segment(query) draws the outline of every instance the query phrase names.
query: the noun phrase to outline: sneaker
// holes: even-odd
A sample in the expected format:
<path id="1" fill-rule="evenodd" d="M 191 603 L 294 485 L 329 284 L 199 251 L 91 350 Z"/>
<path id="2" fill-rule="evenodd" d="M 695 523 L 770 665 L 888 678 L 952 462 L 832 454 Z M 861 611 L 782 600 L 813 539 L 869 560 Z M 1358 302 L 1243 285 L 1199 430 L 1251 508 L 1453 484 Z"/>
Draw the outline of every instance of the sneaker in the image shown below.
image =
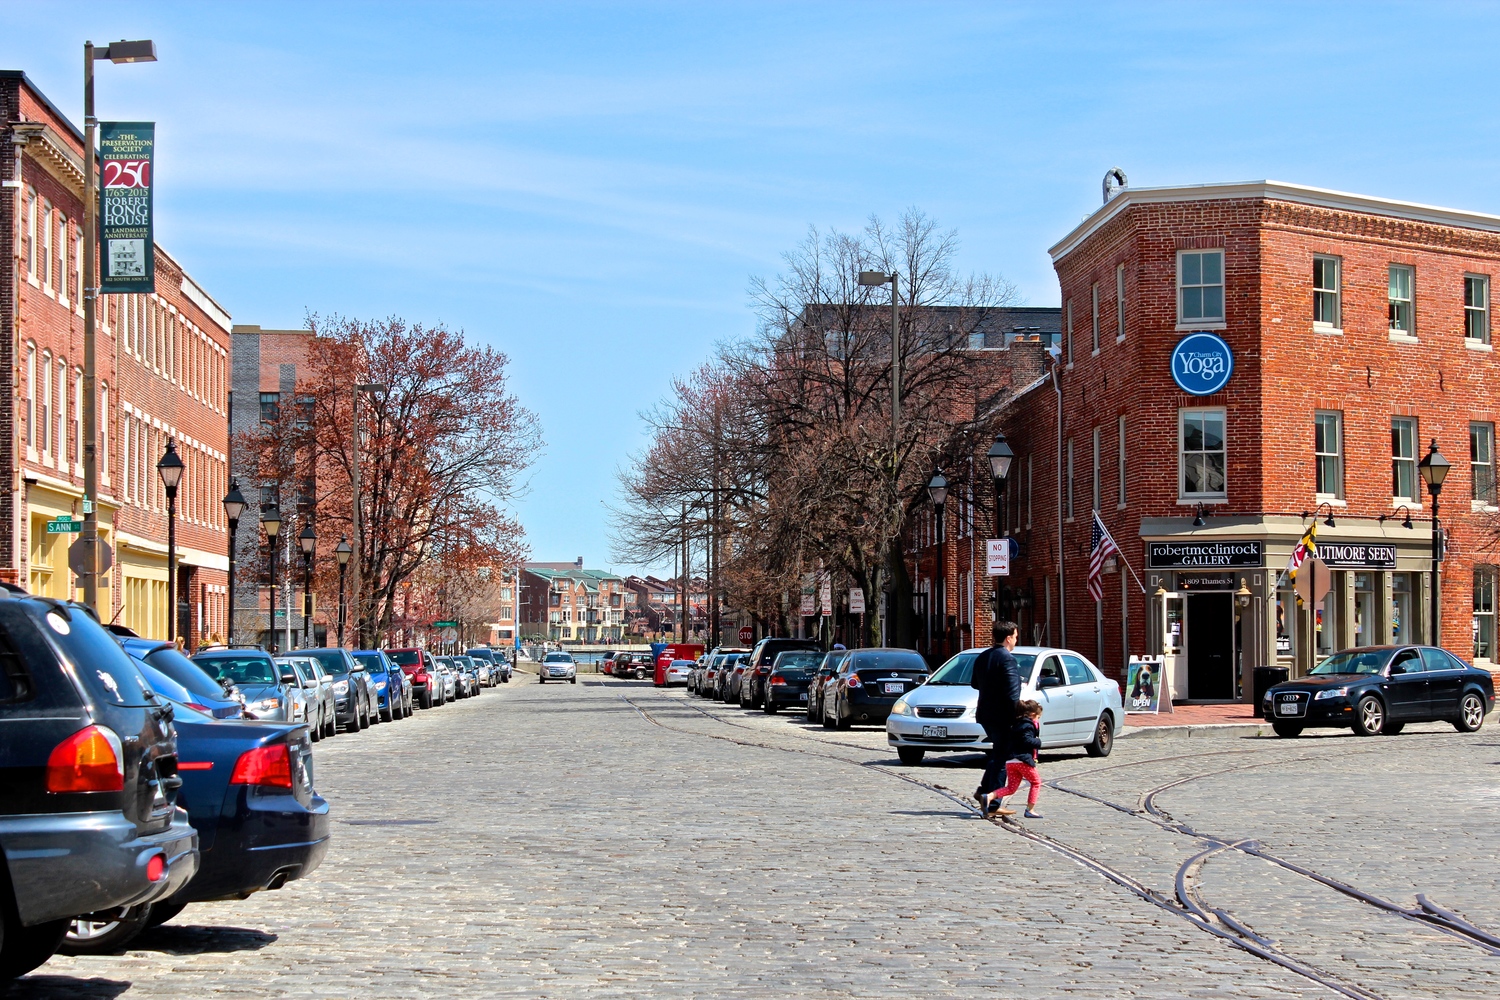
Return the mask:
<path id="1" fill-rule="evenodd" d="M 1044 818 L 1044 815 L 1032 808 L 1028 807 L 1024 813 L 1024 817 L 1032 819 L 1037 819 Z"/>

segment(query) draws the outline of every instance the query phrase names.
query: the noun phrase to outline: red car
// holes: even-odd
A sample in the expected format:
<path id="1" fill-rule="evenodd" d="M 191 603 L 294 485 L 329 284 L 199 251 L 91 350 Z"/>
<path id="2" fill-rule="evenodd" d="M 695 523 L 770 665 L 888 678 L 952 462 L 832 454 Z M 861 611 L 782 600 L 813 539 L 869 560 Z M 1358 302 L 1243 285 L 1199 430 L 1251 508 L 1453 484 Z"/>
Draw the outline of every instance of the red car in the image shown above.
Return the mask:
<path id="1" fill-rule="evenodd" d="M 412 648 L 386 650 L 387 655 L 400 666 L 412 685 L 415 702 L 425 709 L 443 703 L 444 687 L 440 678 L 432 671 L 435 666 L 432 655 L 424 650 Z"/>

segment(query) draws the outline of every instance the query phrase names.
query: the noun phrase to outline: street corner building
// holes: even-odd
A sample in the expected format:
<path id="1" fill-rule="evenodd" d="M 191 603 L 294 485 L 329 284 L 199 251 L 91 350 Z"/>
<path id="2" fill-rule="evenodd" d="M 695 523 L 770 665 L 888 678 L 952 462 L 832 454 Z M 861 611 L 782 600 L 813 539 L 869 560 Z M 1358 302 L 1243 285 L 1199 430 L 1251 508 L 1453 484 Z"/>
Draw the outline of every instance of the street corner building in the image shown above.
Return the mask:
<path id="1" fill-rule="evenodd" d="M 1500 217 L 1265 181 L 1119 190 L 1051 249 L 1062 300 L 1062 342 L 1055 368 L 1021 395 L 1004 429 L 1016 456 L 1005 496 L 1007 523 L 1018 544 L 1007 587 L 1032 596 L 1017 612 L 1027 639 L 1084 650 L 1113 677 L 1122 678 L 1131 655 L 1163 656 L 1174 699 L 1198 701 L 1251 700 L 1253 667 L 1278 664 L 1298 675 L 1338 648 L 1383 643 L 1436 642 L 1491 669 L 1495 658 L 1495 364 L 1491 308 L 1492 280 L 1500 270 Z M 1322 606 L 1301 604 L 1282 570 L 1311 528 L 1318 556 L 1333 570 Z M 1419 467 L 1433 444 L 1452 466 L 1437 498 L 1447 546 L 1435 564 L 1432 502 Z M 1102 601 L 1088 587 L 1095 511 L 1122 554 L 1102 561 Z"/>
<path id="2" fill-rule="evenodd" d="M 221 500 L 227 489 L 230 316 L 158 245 L 153 294 L 100 294 L 97 311 L 98 515 L 100 536 L 113 552 L 113 566 L 100 578 L 100 617 L 122 623 L 143 636 L 164 638 L 168 632 L 167 498 L 156 465 L 171 439 L 186 467 L 177 497 L 177 633 L 194 645 L 226 627 L 227 531 Z M 83 513 L 83 135 L 21 71 L 0 71 L 0 382 L 0 411 L 0 580 L 22 584 L 33 593 L 60 598 L 82 597 L 67 555 Z"/>

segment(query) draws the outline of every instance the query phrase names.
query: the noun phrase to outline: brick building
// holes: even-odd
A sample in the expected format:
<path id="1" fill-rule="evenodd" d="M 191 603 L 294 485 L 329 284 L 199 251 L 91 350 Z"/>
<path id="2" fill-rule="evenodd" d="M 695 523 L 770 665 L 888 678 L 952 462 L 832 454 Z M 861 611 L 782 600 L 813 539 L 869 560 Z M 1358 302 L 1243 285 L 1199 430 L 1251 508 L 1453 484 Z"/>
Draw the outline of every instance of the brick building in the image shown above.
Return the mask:
<path id="1" fill-rule="evenodd" d="M 98 502 L 100 536 L 115 550 L 114 566 L 101 582 L 100 611 L 145 636 L 167 635 L 166 499 L 155 465 L 172 439 L 186 465 L 177 500 L 177 631 L 192 645 L 226 626 L 227 540 L 222 504 L 227 482 L 227 403 L 230 316 L 159 245 L 156 250 L 156 291 L 149 295 L 104 295 L 99 298 L 97 341 L 100 494 Z M 65 515 L 81 518 L 83 493 L 82 447 L 83 350 L 82 261 L 83 136 L 20 71 L 0 71 L 0 336 L 0 472 L 7 487 L 0 490 L 0 576 L 56 598 L 80 596 L 66 556 L 75 534 L 47 534 L 47 522 Z"/>
<path id="2" fill-rule="evenodd" d="M 1500 410 L 1494 386 L 1490 294 L 1500 263 L 1500 217 L 1269 182 L 1122 190 L 1051 248 L 1063 301 L 1064 335 L 1056 368 L 1024 394 L 1005 430 L 1017 457 L 1007 484 L 1005 518 L 1022 551 L 1005 586 L 1029 599 L 1014 608 L 1027 639 L 1072 646 L 1118 677 L 1129 654 L 1166 654 L 1177 699 L 1230 700 L 1247 694 L 1250 667 L 1278 662 L 1304 672 L 1324 653 L 1356 644 L 1431 640 L 1431 507 L 1417 467 L 1432 440 L 1453 465 L 1439 500 L 1449 540 L 1440 580 L 1442 645 L 1488 667 L 1494 663 L 1495 522 L 1494 429 Z M 1299 609 L 1294 592 L 1276 584 L 1299 537 L 1315 521 L 1322 554 L 1335 572 L 1323 610 Z M 1085 589 L 1095 509 L 1145 589 L 1119 564 L 1105 566 L 1103 600 L 1096 605 Z M 1215 365 L 1225 366 L 1228 380 L 1193 381 Z"/>
<path id="3" fill-rule="evenodd" d="M 624 634 L 627 590 L 624 579 L 608 572 L 583 569 L 583 559 L 569 563 L 527 562 L 521 573 L 520 629 L 522 638 L 569 642 L 618 643 Z"/>

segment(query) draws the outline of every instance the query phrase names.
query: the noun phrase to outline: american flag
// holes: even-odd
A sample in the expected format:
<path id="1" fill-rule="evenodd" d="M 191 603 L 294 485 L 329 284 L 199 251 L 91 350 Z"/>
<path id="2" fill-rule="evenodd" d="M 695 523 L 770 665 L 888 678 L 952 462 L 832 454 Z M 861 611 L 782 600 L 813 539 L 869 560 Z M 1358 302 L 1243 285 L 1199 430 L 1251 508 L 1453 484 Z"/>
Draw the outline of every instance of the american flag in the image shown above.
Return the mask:
<path id="1" fill-rule="evenodd" d="M 1111 555 L 1120 556 L 1120 550 L 1100 518 L 1098 511 L 1094 511 L 1092 517 L 1091 554 L 1087 584 L 1090 595 L 1097 602 L 1102 601 L 1102 591 L 1101 576 L 1105 559 Z"/>

